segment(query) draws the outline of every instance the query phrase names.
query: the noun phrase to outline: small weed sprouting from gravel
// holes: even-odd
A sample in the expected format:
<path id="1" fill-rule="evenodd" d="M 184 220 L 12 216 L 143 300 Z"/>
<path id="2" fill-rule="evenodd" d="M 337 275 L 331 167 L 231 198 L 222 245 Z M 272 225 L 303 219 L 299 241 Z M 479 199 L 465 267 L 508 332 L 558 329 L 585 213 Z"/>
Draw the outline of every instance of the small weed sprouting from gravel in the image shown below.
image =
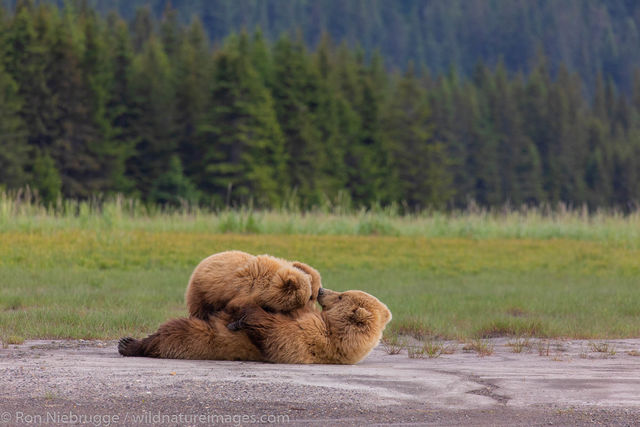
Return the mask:
<path id="1" fill-rule="evenodd" d="M 457 349 L 457 345 L 455 344 L 447 344 L 442 346 L 441 353 L 442 354 L 448 355 L 453 354 L 455 353 Z"/>
<path id="2" fill-rule="evenodd" d="M 6 340 L 3 340 L 3 345 L 16 345 L 23 344 L 25 340 L 22 336 L 11 335 L 6 338 Z"/>
<path id="3" fill-rule="evenodd" d="M 409 346 L 408 348 L 407 346 L 408 357 L 412 359 L 420 359 L 425 358 L 425 351 L 424 347 Z"/>
<path id="4" fill-rule="evenodd" d="M 475 352 L 480 357 L 488 356 L 494 354 L 494 345 L 490 342 L 488 340 L 476 339 L 464 345 L 463 351 L 470 352 Z"/>
<path id="5" fill-rule="evenodd" d="M 615 356 L 617 352 L 615 346 L 609 344 L 605 342 L 591 342 L 590 347 L 593 352 L 601 353 L 606 356 Z"/>
<path id="6" fill-rule="evenodd" d="M 509 341 L 506 345 L 510 347 L 511 347 L 511 351 L 514 353 L 521 353 L 524 349 L 528 350 L 532 347 L 530 340 L 527 338 L 516 338 L 515 340 L 511 341 Z"/>
<path id="7" fill-rule="evenodd" d="M 538 352 L 539 356 L 549 356 L 550 352 L 550 342 L 545 340 L 543 341 L 539 341 L 537 344 Z"/>
<path id="8" fill-rule="evenodd" d="M 580 358 L 583 359 L 587 359 L 589 357 L 588 354 L 587 350 L 584 347 L 584 345 L 582 345 L 581 348 L 579 355 Z"/>
<path id="9" fill-rule="evenodd" d="M 59 398 L 59 396 L 56 392 L 49 390 L 47 391 L 46 391 L 43 397 L 45 398 L 43 399 L 50 401 L 55 400 Z"/>
<path id="10" fill-rule="evenodd" d="M 436 358 L 444 354 L 453 354 L 455 351 L 455 346 L 437 342 L 433 341 L 428 341 L 421 346 L 417 347 L 413 346 L 407 347 L 409 358 Z"/>
<path id="11" fill-rule="evenodd" d="M 385 352 L 390 355 L 395 355 L 400 353 L 406 346 L 405 340 L 401 339 L 397 334 L 393 334 L 389 335 L 385 335 L 381 340 L 381 344 Z"/>

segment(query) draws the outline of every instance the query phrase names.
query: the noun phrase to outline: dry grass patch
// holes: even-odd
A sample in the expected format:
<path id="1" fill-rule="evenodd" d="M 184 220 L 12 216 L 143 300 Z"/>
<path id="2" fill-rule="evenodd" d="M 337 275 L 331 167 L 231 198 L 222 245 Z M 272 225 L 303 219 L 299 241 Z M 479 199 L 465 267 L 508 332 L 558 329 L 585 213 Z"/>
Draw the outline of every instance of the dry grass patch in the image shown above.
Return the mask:
<path id="1" fill-rule="evenodd" d="M 529 338 L 516 338 L 515 340 L 509 341 L 506 345 L 512 349 L 510 350 L 514 353 L 522 353 L 523 350 L 530 350 L 532 347 L 532 343 L 531 343 Z"/>
<path id="2" fill-rule="evenodd" d="M 537 347 L 539 356 L 546 356 L 548 357 L 550 353 L 550 342 L 546 340 L 542 340 L 537 343 Z"/>
<path id="3" fill-rule="evenodd" d="M 592 351 L 594 352 L 603 354 L 605 356 L 615 356 L 617 353 L 615 346 L 612 345 L 606 342 L 592 342 L 589 344 Z"/>
<path id="4" fill-rule="evenodd" d="M 395 355 L 400 353 L 403 349 L 407 347 L 405 340 L 398 335 L 394 333 L 384 335 L 381 341 L 381 345 L 383 349 L 387 354 L 391 355 Z"/>
<path id="5" fill-rule="evenodd" d="M 464 345 L 463 351 L 468 352 L 475 352 L 480 357 L 491 356 L 494 352 L 494 344 L 487 340 L 480 339 L 476 339 L 469 342 Z"/>
<path id="6" fill-rule="evenodd" d="M 453 354 L 456 349 L 455 345 L 448 345 L 444 343 L 433 341 L 427 341 L 421 346 L 411 346 L 407 347 L 408 353 L 409 358 L 436 358 L 444 354 Z"/>

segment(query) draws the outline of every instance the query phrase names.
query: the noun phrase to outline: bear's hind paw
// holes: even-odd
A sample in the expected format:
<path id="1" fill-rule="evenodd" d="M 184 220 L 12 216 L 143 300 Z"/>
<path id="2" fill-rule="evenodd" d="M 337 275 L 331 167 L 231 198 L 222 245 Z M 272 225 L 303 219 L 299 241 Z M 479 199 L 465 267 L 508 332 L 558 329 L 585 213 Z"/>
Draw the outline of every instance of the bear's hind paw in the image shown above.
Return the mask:
<path id="1" fill-rule="evenodd" d="M 124 337 L 119 340 L 118 345 L 118 351 L 121 355 L 126 356 L 131 356 L 135 355 L 133 351 L 132 345 L 133 343 L 134 345 L 137 340 L 131 337 Z"/>

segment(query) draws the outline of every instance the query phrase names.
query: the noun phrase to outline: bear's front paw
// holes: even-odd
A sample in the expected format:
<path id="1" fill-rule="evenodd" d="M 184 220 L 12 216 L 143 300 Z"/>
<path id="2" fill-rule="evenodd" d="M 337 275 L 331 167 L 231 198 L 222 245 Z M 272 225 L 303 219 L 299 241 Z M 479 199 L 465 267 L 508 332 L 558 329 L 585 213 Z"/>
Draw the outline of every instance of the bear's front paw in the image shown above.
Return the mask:
<path id="1" fill-rule="evenodd" d="M 244 328 L 244 324 L 245 318 L 244 316 L 239 319 L 235 321 L 228 324 L 227 328 L 232 331 L 236 331 Z"/>

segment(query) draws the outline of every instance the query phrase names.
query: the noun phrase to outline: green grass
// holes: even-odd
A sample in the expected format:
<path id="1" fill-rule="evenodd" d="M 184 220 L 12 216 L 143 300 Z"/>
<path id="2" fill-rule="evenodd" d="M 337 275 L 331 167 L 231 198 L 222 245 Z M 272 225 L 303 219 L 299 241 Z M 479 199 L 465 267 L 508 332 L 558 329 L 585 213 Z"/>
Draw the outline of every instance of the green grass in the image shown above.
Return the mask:
<path id="1" fill-rule="evenodd" d="M 33 227 L 22 230 L 12 225 L 0 234 L 0 339 L 6 343 L 9 337 L 34 338 L 117 338 L 124 335 L 140 336 L 152 332 L 167 318 L 185 314 L 183 295 L 190 273 L 197 263 L 208 254 L 229 249 L 239 249 L 254 253 L 265 253 L 306 262 L 321 270 L 325 287 L 337 290 L 362 289 L 379 297 L 394 312 L 389 332 L 418 336 L 424 339 L 450 338 L 464 340 L 503 336 L 571 337 L 593 339 L 628 337 L 640 337 L 640 250 L 637 242 L 554 238 L 550 239 L 512 238 L 436 238 L 393 236 L 333 236 L 218 233 L 214 227 L 211 231 L 141 230 L 115 227 L 92 230 L 78 223 L 73 227 Z"/>
<path id="2" fill-rule="evenodd" d="M 12 194 L 0 193 L 0 232 L 48 233 L 65 230 L 131 231 L 205 233 L 237 233 L 291 235 L 334 235 L 401 236 L 436 238 L 497 239 L 507 238 L 544 240 L 556 238 L 620 244 L 634 248 L 640 248 L 640 208 L 626 215 L 613 211 L 599 211 L 591 214 L 585 209 L 569 209 L 564 205 L 536 208 L 505 208 L 489 210 L 470 205 L 468 209 L 449 213 L 429 212 L 400 216 L 398 206 L 355 210 L 346 203 L 342 205 L 327 203 L 308 212 L 302 212 L 294 208 L 271 210 L 256 210 L 249 208 L 217 211 L 187 206 L 176 210 L 166 211 L 154 206 L 146 206 L 135 200 L 116 197 L 103 201 L 60 201 L 54 206 L 46 208 L 37 202 L 37 198 L 27 190 Z"/>

